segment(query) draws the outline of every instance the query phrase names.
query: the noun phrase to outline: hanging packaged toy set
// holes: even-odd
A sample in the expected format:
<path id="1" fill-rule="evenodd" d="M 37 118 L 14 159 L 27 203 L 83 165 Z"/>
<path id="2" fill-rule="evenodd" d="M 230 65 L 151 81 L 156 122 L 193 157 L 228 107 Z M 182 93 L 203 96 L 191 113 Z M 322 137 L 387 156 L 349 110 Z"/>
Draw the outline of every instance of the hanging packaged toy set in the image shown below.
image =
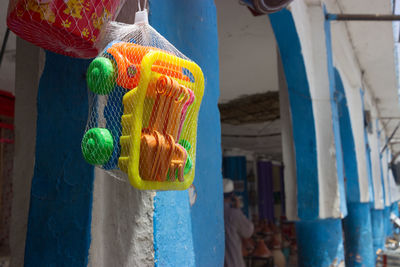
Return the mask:
<path id="1" fill-rule="evenodd" d="M 90 93 L 90 112 L 85 134 L 82 141 L 82 153 L 88 163 L 98 166 L 118 178 L 128 178 L 131 184 L 138 189 L 169 190 L 184 190 L 192 184 L 195 172 L 197 128 L 197 120 L 204 90 L 204 78 L 200 67 L 181 53 L 147 23 L 147 10 L 136 12 L 135 25 L 116 23 L 109 24 L 112 41 L 91 63 L 87 72 L 87 82 Z"/>
<path id="2" fill-rule="evenodd" d="M 116 17 L 125 0 L 10 0 L 8 8 L 7 25 L 14 33 L 23 39 L 36 45 L 56 53 L 79 58 L 94 58 L 99 52 L 98 45 L 101 38 L 104 33 L 104 29 L 108 22 Z"/>

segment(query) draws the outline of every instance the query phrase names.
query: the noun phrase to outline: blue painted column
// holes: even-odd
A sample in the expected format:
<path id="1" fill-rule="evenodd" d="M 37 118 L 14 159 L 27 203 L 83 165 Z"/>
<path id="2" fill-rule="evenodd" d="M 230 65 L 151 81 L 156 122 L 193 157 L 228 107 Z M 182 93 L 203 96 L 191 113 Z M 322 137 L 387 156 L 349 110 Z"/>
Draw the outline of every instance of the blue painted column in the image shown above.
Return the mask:
<path id="1" fill-rule="evenodd" d="M 343 85 L 339 73 L 335 69 L 335 75 L 336 87 L 338 98 L 338 104 L 340 112 L 340 127 L 343 149 L 346 180 L 346 195 L 348 214 L 343 221 L 343 228 L 345 235 L 345 252 L 346 266 L 373 266 L 375 262 L 372 237 L 372 228 L 370 210 L 370 203 L 361 203 L 360 198 L 359 179 L 358 175 L 356 154 L 349 113 Z"/>
<path id="2" fill-rule="evenodd" d="M 37 99 L 37 108 L 38 112 L 37 121 L 36 152 L 34 175 L 32 182 L 28 227 L 25 252 L 25 266 L 86 266 L 88 261 L 88 251 L 90 243 L 93 180 L 94 176 L 93 167 L 85 163 L 81 155 L 81 140 L 86 125 L 88 110 L 88 102 L 85 75 L 89 60 L 78 60 L 46 52 L 46 64 L 40 82 Z"/>
<path id="3" fill-rule="evenodd" d="M 385 220 L 385 213 L 384 209 L 385 201 L 385 194 L 382 170 L 380 148 L 380 133 L 378 127 L 378 123 L 376 120 L 376 127 L 377 135 L 377 149 L 375 153 L 379 153 L 378 157 L 379 161 L 379 168 L 380 174 L 379 178 L 381 183 L 380 185 L 382 188 L 382 194 L 383 208 L 377 209 L 374 202 L 371 203 L 371 217 L 372 227 L 373 245 L 375 260 L 376 258 L 376 253 L 379 249 L 383 249 L 385 244 L 387 223 L 386 225 Z M 372 171 L 373 169 L 372 162 L 373 157 L 372 156 L 373 150 L 369 149 L 368 153 L 370 154 L 370 159 L 371 177 L 372 175 Z M 374 201 L 377 201 L 378 197 L 379 197 L 377 193 L 376 186 L 374 191 L 376 195 L 374 195 Z"/>
<path id="4" fill-rule="evenodd" d="M 205 91 L 200 110 L 198 124 L 196 171 L 194 185 L 197 195 L 197 199 L 194 205 L 190 207 L 187 191 L 175 192 L 157 192 L 154 202 L 154 234 L 155 260 L 156 266 L 223 266 L 224 258 L 224 248 L 223 198 L 222 187 L 221 162 L 222 156 L 219 112 L 217 106 L 219 94 L 219 65 L 217 24 L 216 9 L 213 0 L 169 0 L 151 0 L 149 8 L 149 19 L 152 26 L 179 50 L 195 62 L 202 68 L 206 82 Z"/>
<path id="5" fill-rule="evenodd" d="M 298 248 L 298 263 L 300 267 L 334 266 L 343 260 L 343 256 L 344 250 L 343 245 L 341 220 L 337 219 L 325 219 L 327 220 L 304 221 L 296 222 L 296 236 Z M 330 264 L 337 263 L 334 265 Z"/>
<path id="6" fill-rule="evenodd" d="M 335 87 L 337 98 L 337 102 L 339 110 L 340 131 L 342 144 L 346 181 L 346 197 L 348 214 L 343 221 L 343 228 L 345 235 L 345 252 L 346 266 L 373 266 L 375 262 L 372 238 L 372 228 L 369 202 L 365 203 L 360 203 L 360 193 L 358 167 L 354 139 L 348 106 L 343 84 L 339 72 L 334 68 Z"/>
<path id="7" fill-rule="evenodd" d="M 340 128 L 341 149 L 343 153 L 344 172 L 346 179 L 346 200 L 348 213 L 343 222 L 343 228 L 345 235 L 345 265 L 351 267 L 356 266 L 375 266 L 375 261 L 372 240 L 372 228 L 370 212 L 370 203 L 361 203 L 360 183 L 358 169 L 358 165 L 354 138 L 348 105 L 344 88 L 339 72 L 333 67 L 331 33 L 331 22 L 325 19 L 325 32 L 326 46 L 328 58 L 328 68 L 330 84 L 331 89 L 338 109 Z M 324 12 L 326 15 L 326 10 L 324 6 Z M 363 110 L 358 111 L 363 113 Z"/>
<path id="8" fill-rule="evenodd" d="M 389 148 L 387 148 L 381 153 L 380 154 L 381 174 L 382 178 L 382 185 L 384 192 L 384 201 L 385 205 L 384 212 L 385 232 L 385 236 L 388 237 L 392 236 L 394 231 L 393 224 L 390 219 L 390 215 L 392 210 L 391 197 L 389 178 L 389 172 L 390 170 L 388 166 L 388 156 L 390 152 Z M 379 133 L 378 138 L 380 137 L 379 136 L 381 131 L 379 131 Z M 380 139 L 377 141 L 380 142 Z M 387 143 L 387 139 L 386 137 L 386 141 Z M 380 144 L 379 147 L 381 147 Z"/>
<path id="9" fill-rule="evenodd" d="M 372 233 L 372 228 L 370 212 L 370 203 L 349 202 L 347 203 L 348 211 L 347 217 L 343 220 L 343 224 L 345 236 L 345 250 L 346 266 L 374 266 L 375 259 L 374 255 Z"/>
<path id="10" fill-rule="evenodd" d="M 390 207 L 385 207 L 383 214 L 384 212 L 385 235 L 385 237 L 388 237 L 392 235 L 393 231 L 393 227 L 390 219 L 391 207 L 389 206 Z"/>
<path id="11" fill-rule="evenodd" d="M 276 38 L 280 53 L 288 90 L 292 123 L 296 162 L 297 190 L 297 208 L 299 220 L 296 224 L 296 229 L 299 261 L 297 266 L 304 267 L 324 267 L 335 266 L 344 260 L 341 219 L 319 219 L 319 202 L 318 173 L 315 129 L 313 107 L 309 84 L 301 46 L 292 13 L 286 9 L 282 11 L 269 16 Z M 340 190 L 344 188 L 342 183 Z"/>
<path id="12" fill-rule="evenodd" d="M 375 194 L 373 185 L 372 170 L 371 153 L 371 149 L 368 138 L 368 132 L 367 127 L 364 126 L 364 136 L 366 149 L 367 167 L 367 171 L 369 184 L 369 188 L 370 202 L 372 203 L 374 202 Z M 362 105 L 363 119 L 365 122 L 365 117 L 364 113 L 365 109 L 364 98 L 364 92 L 361 88 L 360 90 L 361 100 Z"/>
<path id="13" fill-rule="evenodd" d="M 393 213 L 398 217 L 400 217 L 398 205 L 398 204 L 397 200 L 396 202 L 393 202 L 391 206 L 391 212 Z M 399 234 L 400 233 L 400 229 L 392 223 L 393 231 L 393 233 Z"/>
<path id="14" fill-rule="evenodd" d="M 374 254 L 378 249 L 382 249 L 384 247 L 385 239 L 385 233 L 384 214 L 384 210 L 372 209 L 371 210 L 371 220 L 372 224 L 373 242 Z"/>
<path id="15" fill-rule="evenodd" d="M 371 150 L 370 144 L 368 138 L 368 132 L 366 127 L 364 127 L 364 133 L 366 149 L 367 165 L 369 182 L 371 186 L 369 187 L 370 189 L 371 200 L 370 205 L 371 224 L 371 228 L 373 243 L 373 250 L 374 260 L 376 260 L 376 251 L 384 246 L 384 240 L 383 217 L 382 210 L 378 210 L 374 209 L 375 192 L 373 185 L 372 171 Z M 362 89 L 360 90 L 362 101 L 362 107 L 363 113 L 365 109 L 364 104 L 364 92 Z"/>
<path id="16" fill-rule="evenodd" d="M 380 152 L 381 146 L 381 131 L 379 128 L 379 121 L 380 120 L 376 119 L 376 126 L 378 138 L 377 139 L 379 152 L 379 162 L 381 178 L 381 182 L 383 194 L 384 209 L 383 210 L 383 218 L 384 230 L 383 228 L 384 236 L 384 245 L 385 243 L 386 237 L 390 236 L 391 233 L 390 228 L 391 228 L 390 221 L 390 207 L 386 205 L 388 204 L 386 200 L 389 196 L 390 199 L 390 195 L 388 196 L 386 195 L 390 193 L 386 191 L 385 184 L 385 178 L 387 181 L 388 177 L 385 177 L 383 169 L 384 167 L 382 162 L 383 154 L 384 153 L 386 153 L 386 151 Z"/>

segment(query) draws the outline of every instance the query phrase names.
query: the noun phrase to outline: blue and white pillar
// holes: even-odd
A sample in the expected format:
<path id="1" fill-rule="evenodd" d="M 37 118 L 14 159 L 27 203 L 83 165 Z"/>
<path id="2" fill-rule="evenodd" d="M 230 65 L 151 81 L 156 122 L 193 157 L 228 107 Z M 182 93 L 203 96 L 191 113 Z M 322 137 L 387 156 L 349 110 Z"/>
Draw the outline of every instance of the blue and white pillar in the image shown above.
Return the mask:
<path id="1" fill-rule="evenodd" d="M 325 20 L 325 35 L 328 58 L 328 68 L 330 79 L 331 88 L 338 110 L 340 129 L 340 133 L 343 155 L 343 159 L 346 188 L 346 198 L 348 213 L 343 222 L 343 228 L 345 235 L 345 250 L 346 266 L 373 266 L 375 263 L 372 241 L 372 226 L 370 212 L 371 185 L 367 171 L 367 158 L 365 153 L 366 149 L 363 129 L 364 128 L 363 111 L 359 89 L 350 87 L 348 81 L 346 89 L 339 72 L 334 66 L 334 57 L 342 56 L 334 53 L 332 38 L 331 23 L 329 20 Z"/>
<path id="2" fill-rule="evenodd" d="M 366 89 L 364 92 L 364 103 L 365 109 L 369 110 L 372 118 L 367 133 L 368 144 L 370 149 L 370 164 L 372 177 L 373 191 L 374 196 L 373 201 L 371 204 L 371 216 L 373 239 L 374 255 L 379 249 L 383 249 L 385 242 L 386 235 L 385 230 L 385 211 L 384 213 L 385 205 L 385 192 L 381 162 L 381 153 L 379 125 L 376 120 L 377 116 L 377 112 L 373 104 L 373 100 Z"/>
<path id="3" fill-rule="evenodd" d="M 388 146 L 383 150 L 385 144 L 387 139 L 382 129 L 383 127 L 379 120 L 377 120 L 378 135 L 380 159 L 381 173 L 381 177 L 382 185 L 384 192 L 384 225 L 385 225 L 384 229 L 385 237 L 390 237 L 393 233 L 393 226 L 390 219 L 391 207 L 391 198 L 389 188 L 389 178 L 388 174 L 389 170 L 388 160 L 389 148 Z"/>
<path id="4" fill-rule="evenodd" d="M 157 266 L 222 266 L 224 259 L 224 238 L 223 207 L 221 163 L 222 158 L 220 121 L 218 108 L 219 86 L 219 64 L 216 8 L 213 0 L 200 1 L 196 0 L 183 1 L 179 0 L 166 1 L 162 0 L 151 0 L 150 6 L 149 20 L 153 27 L 176 47 L 180 51 L 194 61 L 201 67 L 205 77 L 206 85 L 198 120 L 197 150 L 196 161 L 196 173 L 194 183 L 197 198 L 193 206 L 189 205 L 188 191 L 178 192 L 158 192 L 155 198 L 154 209 L 154 230 L 155 260 Z M 191 228 L 181 235 L 179 227 L 181 221 L 191 222 Z M 181 253 L 193 243 L 193 251 L 187 251 L 193 260 L 185 262 L 185 253 Z M 183 203 L 184 207 L 179 210 L 170 206 L 176 203 Z M 182 237 L 175 241 L 174 237 Z"/>
<path id="5" fill-rule="evenodd" d="M 346 195 L 348 214 L 343 220 L 343 224 L 346 242 L 345 244 L 346 266 L 373 266 L 375 262 L 372 241 L 372 228 L 370 212 L 370 203 L 368 198 L 362 201 L 362 195 L 368 195 L 369 192 L 368 187 L 364 188 L 366 192 L 361 192 L 362 189 L 361 184 L 368 184 L 369 180 L 366 174 L 366 168 L 360 170 L 360 166 L 366 166 L 365 161 L 366 157 L 358 157 L 364 159 L 364 162 L 357 161 L 357 153 L 361 153 L 356 148 L 356 144 L 354 136 L 358 133 L 353 131 L 353 125 L 361 124 L 362 128 L 362 121 L 352 120 L 350 115 L 348 102 L 343 84 L 339 72 L 335 68 L 334 75 L 335 87 L 339 112 L 340 128 L 344 160 L 346 183 Z M 359 138 L 365 138 L 361 132 Z M 362 113 L 361 107 L 357 112 Z M 359 173 L 362 173 L 366 176 L 360 176 Z M 363 143 L 361 147 L 366 148 Z"/>
<path id="6" fill-rule="evenodd" d="M 287 217 L 291 220 L 297 220 L 296 225 L 299 259 L 299 266 L 337 266 L 344 263 L 344 253 L 342 235 L 341 219 L 347 214 L 344 186 L 343 168 L 337 107 L 332 100 L 332 90 L 330 90 L 325 39 L 320 39 L 324 34 L 324 16 L 321 7 L 307 7 L 303 1 L 294 1 L 290 6 L 290 11 L 286 10 L 270 15 L 271 22 L 279 48 L 287 87 L 281 85 L 281 112 L 283 145 L 285 168 L 285 192 L 293 192 L 297 194 L 286 193 Z M 288 155 L 290 151 L 294 151 L 293 156 Z M 294 142 L 289 142 L 292 135 Z M 290 171 L 293 175 L 287 175 Z"/>
<path id="7" fill-rule="evenodd" d="M 336 76 L 336 87 L 339 93 L 338 98 L 338 103 L 341 108 L 341 131 L 345 163 L 348 215 L 344 220 L 344 227 L 346 239 L 346 266 L 375 266 L 375 252 L 384 246 L 385 238 L 389 231 L 389 216 L 387 207 L 390 202 L 388 193 L 387 166 L 387 156 L 381 152 L 385 139 L 382 127 L 377 119 L 378 115 L 375 101 L 368 87 L 363 83 L 362 72 L 352 57 L 346 56 L 346 51 L 351 50 L 351 41 L 343 37 L 343 31 L 340 30 L 341 24 L 337 24 L 331 28 L 336 28 L 337 33 L 332 39 L 334 55 L 336 59 L 335 64 L 339 71 Z"/>

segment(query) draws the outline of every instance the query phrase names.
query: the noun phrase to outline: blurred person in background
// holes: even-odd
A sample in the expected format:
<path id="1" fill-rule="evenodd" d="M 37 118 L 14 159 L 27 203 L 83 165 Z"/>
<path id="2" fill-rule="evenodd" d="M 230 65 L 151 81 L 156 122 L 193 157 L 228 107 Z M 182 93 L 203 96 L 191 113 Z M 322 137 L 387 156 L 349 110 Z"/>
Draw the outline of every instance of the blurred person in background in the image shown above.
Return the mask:
<path id="1" fill-rule="evenodd" d="M 238 198 L 233 194 L 234 188 L 234 182 L 230 179 L 223 179 L 224 205 L 224 212 L 225 234 L 225 258 L 224 267 L 246 267 L 242 255 L 242 238 L 248 238 L 252 236 L 254 228 L 252 223 L 243 213 L 240 208 L 240 202 Z"/>

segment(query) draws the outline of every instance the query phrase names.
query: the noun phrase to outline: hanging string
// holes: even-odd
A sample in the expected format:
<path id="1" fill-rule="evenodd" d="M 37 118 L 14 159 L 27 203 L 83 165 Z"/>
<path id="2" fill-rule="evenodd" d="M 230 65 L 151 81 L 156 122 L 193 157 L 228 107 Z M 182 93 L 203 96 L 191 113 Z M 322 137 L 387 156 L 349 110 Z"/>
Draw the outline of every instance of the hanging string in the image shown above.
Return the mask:
<path id="1" fill-rule="evenodd" d="M 138 11 L 142 11 L 140 2 L 142 1 L 138 0 Z"/>

